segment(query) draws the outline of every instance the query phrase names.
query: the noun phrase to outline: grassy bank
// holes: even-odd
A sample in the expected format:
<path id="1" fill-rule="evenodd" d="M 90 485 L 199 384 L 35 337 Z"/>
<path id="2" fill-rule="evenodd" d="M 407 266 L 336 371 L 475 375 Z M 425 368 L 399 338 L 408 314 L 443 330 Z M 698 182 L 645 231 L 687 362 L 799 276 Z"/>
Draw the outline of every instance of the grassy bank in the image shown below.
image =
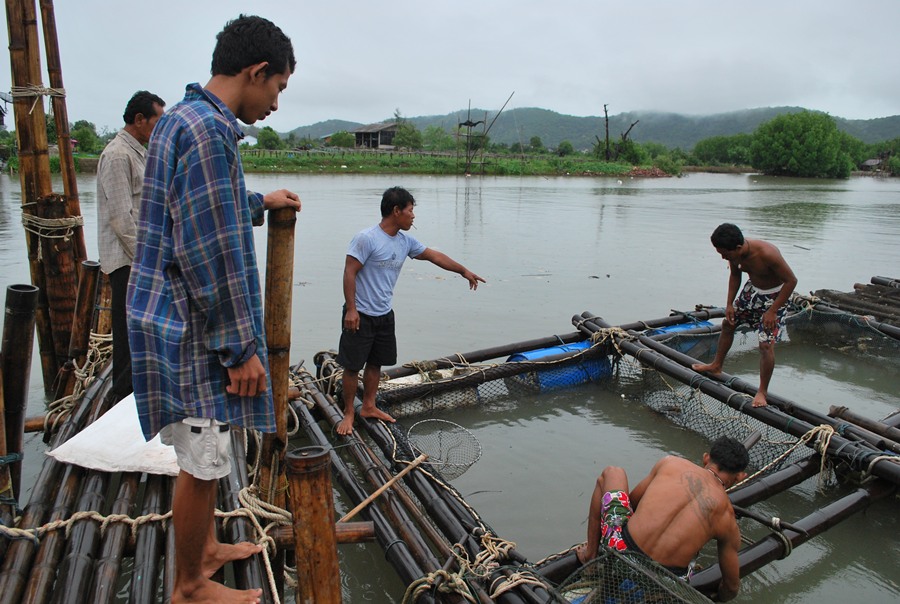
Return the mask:
<path id="1" fill-rule="evenodd" d="M 248 172 L 329 174 L 344 173 L 368 174 L 397 173 L 444 175 L 463 174 L 465 170 L 465 158 L 450 154 L 411 153 L 405 152 L 377 152 L 265 151 L 249 150 L 242 153 L 244 169 Z M 473 174 L 525 176 L 530 175 L 557 176 L 566 175 L 625 175 L 634 174 L 634 167 L 626 164 L 609 163 L 582 156 L 570 156 L 562 157 L 549 155 L 516 156 L 510 155 L 486 155 L 470 166 L 469 172 Z M 665 174 L 647 167 L 648 175 L 664 176 Z"/>

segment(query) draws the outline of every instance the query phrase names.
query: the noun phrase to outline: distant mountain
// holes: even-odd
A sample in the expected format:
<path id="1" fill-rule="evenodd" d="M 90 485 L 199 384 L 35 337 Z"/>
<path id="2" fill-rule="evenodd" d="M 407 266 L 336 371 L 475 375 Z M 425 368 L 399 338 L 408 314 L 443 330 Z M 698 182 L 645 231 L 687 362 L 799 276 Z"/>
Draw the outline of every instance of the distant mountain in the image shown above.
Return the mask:
<path id="1" fill-rule="evenodd" d="M 462 110 L 447 114 L 406 118 L 421 130 L 433 126 L 439 126 L 452 133 L 456 131 L 459 124 L 469 119 L 475 122 L 482 121 L 490 127 L 489 136 L 492 142 L 511 144 L 518 142 L 526 146 L 533 136 L 538 136 L 546 147 L 554 147 L 564 140 L 571 142 L 576 149 L 591 149 L 598 137 L 603 140 L 605 127 L 603 116 L 580 117 L 561 114 L 542 108 L 517 108 L 500 112 L 480 109 Z M 779 115 L 804 111 L 802 107 L 767 107 L 701 116 L 656 112 L 628 112 L 609 116 L 609 135 L 611 140 L 617 140 L 634 122 L 638 122 L 629 133 L 629 138 L 637 142 L 656 142 L 671 148 L 690 150 L 700 140 L 714 136 L 751 133 L 761 124 Z M 872 143 L 900 138 L 900 115 L 866 120 L 852 120 L 834 117 L 839 129 L 867 143 Z M 291 130 L 297 138 L 318 138 L 342 130 L 351 130 L 364 124 L 340 120 L 329 120 Z M 474 129 L 480 133 L 484 125 L 478 124 Z"/>

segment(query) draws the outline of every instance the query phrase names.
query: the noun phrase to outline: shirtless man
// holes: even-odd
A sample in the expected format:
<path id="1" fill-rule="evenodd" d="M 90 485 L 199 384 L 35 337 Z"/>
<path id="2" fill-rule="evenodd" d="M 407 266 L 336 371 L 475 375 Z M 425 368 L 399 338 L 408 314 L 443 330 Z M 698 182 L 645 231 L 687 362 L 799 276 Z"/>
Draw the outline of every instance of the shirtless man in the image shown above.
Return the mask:
<path id="1" fill-rule="evenodd" d="M 627 475 L 621 467 L 607 466 L 598 479 L 592 496 L 589 510 L 587 542 L 577 549 L 578 558 L 583 564 L 596 557 L 600 543 L 615 550 L 643 553 L 679 576 L 687 575 L 687 567 L 702 547 L 711 539 L 716 539 L 722 579 L 713 600 L 726 601 L 736 596 L 740 584 L 738 551 L 741 540 L 732 505 L 725 490 L 744 479 L 749 458 L 745 447 L 737 440 L 722 436 L 714 442 L 709 452 L 704 454 L 702 467 L 679 457 L 667 456 L 656 463 L 648 476 L 629 492 Z"/>
<path id="2" fill-rule="evenodd" d="M 721 373 L 726 355 L 732 346 L 736 327 L 746 324 L 757 331 L 760 354 L 760 383 L 752 403 L 753 407 L 767 406 L 767 392 L 775 364 L 774 343 L 781 340 L 781 332 L 784 326 L 785 305 L 797 285 L 797 279 L 776 246 L 762 240 L 745 239 L 739 228 L 733 224 L 725 223 L 717 227 L 711 236 L 711 242 L 721 257 L 729 262 L 730 271 L 725 317 L 720 335 L 714 360 L 708 364 L 697 363 L 692 365 L 692 369 L 698 372 Z M 742 279 L 742 272 L 747 272 L 748 280 L 738 295 Z"/>

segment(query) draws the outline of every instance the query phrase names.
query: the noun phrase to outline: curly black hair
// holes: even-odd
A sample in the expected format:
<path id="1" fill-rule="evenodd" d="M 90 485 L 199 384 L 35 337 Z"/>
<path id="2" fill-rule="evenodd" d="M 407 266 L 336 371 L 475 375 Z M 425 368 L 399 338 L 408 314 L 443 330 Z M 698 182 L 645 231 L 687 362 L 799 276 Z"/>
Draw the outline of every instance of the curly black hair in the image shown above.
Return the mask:
<path id="1" fill-rule="evenodd" d="M 212 59 L 211 72 L 213 76 L 219 75 L 232 76 L 236 75 L 249 66 L 268 61 L 266 77 L 282 73 L 289 68 L 292 74 L 296 66 L 292 43 L 279 27 L 264 17 L 241 15 L 236 19 L 229 21 L 218 35 Z"/>

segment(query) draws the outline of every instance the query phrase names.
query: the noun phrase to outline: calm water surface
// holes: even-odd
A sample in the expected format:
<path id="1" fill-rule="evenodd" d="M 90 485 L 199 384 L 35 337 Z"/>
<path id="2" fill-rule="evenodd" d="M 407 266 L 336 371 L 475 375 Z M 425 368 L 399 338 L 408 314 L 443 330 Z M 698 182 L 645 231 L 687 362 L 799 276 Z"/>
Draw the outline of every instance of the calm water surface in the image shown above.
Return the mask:
<path id="1" fill-rule="evenodd" d="M 797 275 L 801 294 L 824 288 L 846 291 L 875 275 L 900 277 L 900 181 L 866 178 L 843 181 L 817 181 L 741 175 L 693 175 L 678 179 L 503 178 L 250 175 L 247 183 L 259 192 L 288 187 L 300 194 L 304 204 L 297 226 L 292 342 L 292 358 L 310 363 L 316 351 L 337 347 L 341 302 L 341 274 L 347 244 L 354 233 L 378 221 L 380 193 L 388 186 L 403 185 L 417 197 L 415 237 L 455 258 L 489 281 L 471 293 L 462 279 L 423 262 L 408 261 L 395 293 L 400 361 L 424 359 L 572 331 L 571 316 L 588 309 L 614 323 L 655 318 L 699 304 L 723 305 L 728 269 L 709 243 L 709 233 L 722 221 L 736 222 L 748 236 L 775 242 Z M 607 464 L 623 465 L 637 481 L 661 455 L 674 453 L 698 460 L 708 444 L 697 435 L 677 429 L 639 405 L 624 404 L 619 394 L 595 385 L 550 396 L 498 403 L 454 413 L 450 418 L 470 428 L 484 447 L 481 461 L 455 483 L 491 527 L 534 561 L 583 540 L 588 501 L 596 475 Z M 900 598 L 897 500 L 882 501 L 745 579 L 738 602 L 888 602 Z M 827 350 L 789 342 L 779 346 L 771 391 L 823 413 L 838 403 L 878 420 L 899 407 L 898 371 Z M 377 546 L 341 546 L 346 601 L 392 602 L 401 600 L 404 589 Z M 0 175 L 0 286 L 28 281 L 18 180 Z M 788 520 L 800 518 L 840 496 L 840 488 L 821 493 L 811 481 L 755 507 Z M 90 257 L 96 260 L 94 177 L 82 176 L 78 181 Z M 759 358 L 753 351 L 730 355 L 725 370 L 755 383 Z M 27 478 L 36 474 L 44 446 L 37 437 L 29 439 Z M 31 413 L 43 407 L 39 366 L 33 363 Z M 265 228 L 257 230 L 260 258 L 265 258 Z M 744 532 L 761 535 L 751 524 Z"/>

